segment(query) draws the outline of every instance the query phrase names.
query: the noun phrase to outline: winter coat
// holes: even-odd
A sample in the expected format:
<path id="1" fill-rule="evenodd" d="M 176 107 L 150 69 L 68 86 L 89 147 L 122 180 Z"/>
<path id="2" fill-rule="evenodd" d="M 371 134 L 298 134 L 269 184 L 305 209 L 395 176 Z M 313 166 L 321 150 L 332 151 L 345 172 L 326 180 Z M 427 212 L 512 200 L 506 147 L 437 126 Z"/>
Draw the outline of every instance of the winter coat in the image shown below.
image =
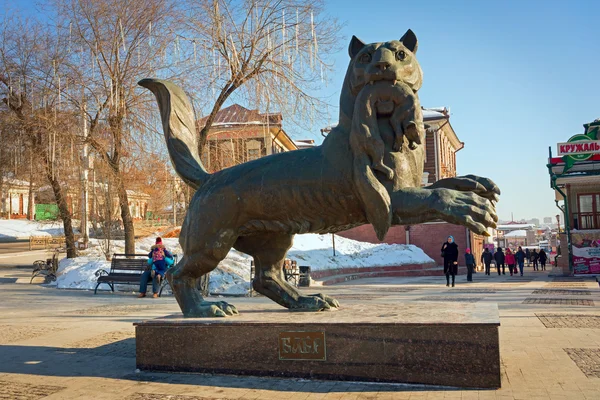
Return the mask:
<path id="1" fill-rule="evenodd" d="M 489 264 L 491 263 L 493 259 L 493 255 L 492 253 L 488 251 L 484 251 L 482 254 L 481 258 L 481 262 L 485 264 Z"/>
<path id="2" fill-rule="evenodd" d="M 542 250 L 539 254 L 539 258 L 540 262 L 546 263 L 544 262 L 546 262 L 548 257 L 547 257 L 546 253 Z"/>
<path id="3" fill-rule="evenodd" d="M 165 248 L 163 244 L 157 244 L 152 246 L 149 254 L 148 255 L 149 259 L 152 259 L 152 261 L 154 268 L 159 274 L 164 275 L 164 273 L 167 269 L 167 264 L 165 260 L 166 257 L 173 259 L 172 254 Z"/>
<path id="4" fill-rule="evenodd" d="M 468 265 L 475 265 L 475 259 L 473 255 L 474 254 L 469 253 L 465 253 L 465 264 Z"/>
<path id="5" fill-rule="evenodd" d="M 505 256 L 505 260 L 506 264 L 511 265 L 515 265 L 516 261 L 515 259 L 515 255 L 511 253 L 507 253 Z"/>
<path id="6" fill-rule="evenodd" d="M 453 242 L 451 243 L 445 242 L 440 250 L 445 253 L 444 254 L 444 260 L 454 262 L 458 260 L 458 246 Z"/>
<path id="7" fill-rule="evenodd" d="M 522 251 L 524 250 L 520 250 L 515 253 L 515 257 L 517 262 L 522 263 L 525 261 L 525 256 L 526 258 L 525 252 Z"/>
<path id="8" fill-rule="evenodd" d="M 494 259 L 497 265 L 500 265 L 505 263 L 505 256 L 503 252 L 501 251 L 497 251 L 494 255 Z"/>
<path id="9" fill-rule="evenodd" d="M 530 255 L 531 259 L 531 261 L 535 261 L 534 262 L 538 260 L 539 256 L 540 255 L 536 252 L 532 252 Z"/>

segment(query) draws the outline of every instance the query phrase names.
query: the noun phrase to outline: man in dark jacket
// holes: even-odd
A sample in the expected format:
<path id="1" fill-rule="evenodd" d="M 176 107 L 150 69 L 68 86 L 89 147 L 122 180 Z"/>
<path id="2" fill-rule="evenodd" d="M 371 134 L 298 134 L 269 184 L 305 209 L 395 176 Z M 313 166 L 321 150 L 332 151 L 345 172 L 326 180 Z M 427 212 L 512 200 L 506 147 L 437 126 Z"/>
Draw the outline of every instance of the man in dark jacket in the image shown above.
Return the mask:
<path id="1" fill-rule="evenodd" d="M 501 266 L 502 268 L 502 275 L 505 275 L 505 263 L 504 265 L 505 260 L 505 256 L 502 250 L 502 248 L 498 247 L 498 248 L 495 254 L 494 253 L 494 258 L 498 274 L 499 275 L 501 275 L 500 268 Z"/>
<path id="2" fill-rule="evenodd" d="M 465 263 L 467 267 L 467 280 L 468 282 L 472 282 L 472 276 L 475 265 L 475 259 L 469 248 L 468 247 L 465 251 Z"/>
<path id="3" fill-rule="evenodd" d="M 485 266 L 485 275 L 490 275 L 490 268 L 493 257 L 492 253 L 490 252 L 488 248 L 485 248 L 484 251 L 481 256 L 481 261 Z"/>
<path id="4" fill-rule="evenodd" d="M 526 257 L 526 254 L 519 245 L 518 250 L 515 254 L 515 257 L 520 271 L 520 275 L 523 276 L 524 265 L 524 261 Z"/>
<path id="5" fill-rule="evenodd" d="M 456 286 L 455 285 L 455 276 L 458 271 L 458 247 L 454 241 L 454 236 L 449 236 L 446 242 L 442 245 L 441 251 L 443 255 L 444 261 L 444 273 L 447 279 L 447 287 L 450 283 L 450 276 L 452 276 L 452 287 Z"/>

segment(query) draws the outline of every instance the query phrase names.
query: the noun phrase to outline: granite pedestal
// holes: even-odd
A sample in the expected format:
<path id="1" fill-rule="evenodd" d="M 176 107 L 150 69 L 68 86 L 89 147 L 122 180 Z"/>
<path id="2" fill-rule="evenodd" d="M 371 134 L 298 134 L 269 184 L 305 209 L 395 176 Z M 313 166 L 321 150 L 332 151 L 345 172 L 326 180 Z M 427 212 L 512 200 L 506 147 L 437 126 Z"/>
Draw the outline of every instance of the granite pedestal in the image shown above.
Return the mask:
<path id="1" fill-rule="evenodd" d="M 215 319 L 183 319 L 182 314 L 136 323 L 136 360 L 139 370 L 219 373 L 226 374 L 423 384 L 475 388 L 500 388 L 499 319 L 497 305 L 488 303 L 464 303 L 407 302 L 395 304 L 348 305 L 336 311 L 313 313 L 294 313 L 274 305 L 246 305 L 239 316 Z"/>

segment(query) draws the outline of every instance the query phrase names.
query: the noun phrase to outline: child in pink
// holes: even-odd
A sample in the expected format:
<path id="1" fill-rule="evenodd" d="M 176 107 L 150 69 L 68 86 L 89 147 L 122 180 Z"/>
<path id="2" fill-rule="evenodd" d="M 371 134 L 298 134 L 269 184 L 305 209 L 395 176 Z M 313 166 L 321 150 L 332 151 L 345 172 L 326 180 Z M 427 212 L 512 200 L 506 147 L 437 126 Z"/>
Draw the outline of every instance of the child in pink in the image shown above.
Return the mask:
<path id="1" fill-rule="evenodd" d="M 517 272 L 515 267 L 516 261 L 515 256 L 508 247 L 506 250 L 505 259 L 506 264 L 508 264 L 510 275 L 513 276 L 513 270 L 516 275 Z"/>

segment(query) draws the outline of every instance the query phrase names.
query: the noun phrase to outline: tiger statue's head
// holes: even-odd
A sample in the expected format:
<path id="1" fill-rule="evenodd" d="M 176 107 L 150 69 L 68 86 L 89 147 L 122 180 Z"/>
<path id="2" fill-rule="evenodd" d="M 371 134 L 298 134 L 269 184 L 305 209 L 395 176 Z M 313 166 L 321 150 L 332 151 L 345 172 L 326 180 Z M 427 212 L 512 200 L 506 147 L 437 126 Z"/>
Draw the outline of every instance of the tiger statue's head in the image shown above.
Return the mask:
<path id="1" fill-rule="evenodd" d="M 415 34 L 409 29 L 400 39 L 382 43 L 365 44 L 354 35 L 349 45 L 349 53 L 351 60 L 346 78 L 351 93 L 356 96 L 365 85 L 380 81 L 402 82 L 409 86 L 415 93 L 422 87 L 422 70 L 415 56 L 418 44 Z"/>

